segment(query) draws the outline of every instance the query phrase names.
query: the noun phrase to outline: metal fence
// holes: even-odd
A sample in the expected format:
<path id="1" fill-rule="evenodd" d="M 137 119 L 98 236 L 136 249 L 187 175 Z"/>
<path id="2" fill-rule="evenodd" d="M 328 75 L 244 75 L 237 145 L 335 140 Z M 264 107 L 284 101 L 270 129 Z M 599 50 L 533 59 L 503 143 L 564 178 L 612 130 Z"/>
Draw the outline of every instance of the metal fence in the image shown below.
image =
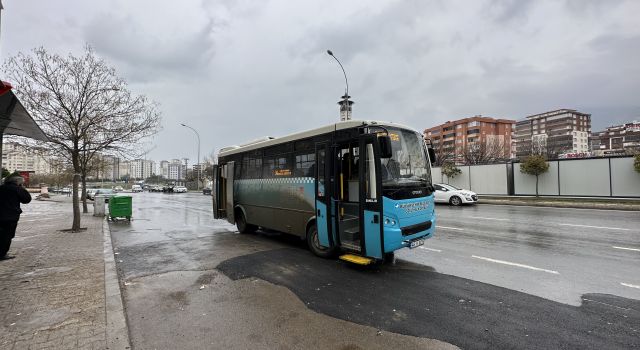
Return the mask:
<path id="1" fill-rule="evenodd" d="M 539 176 L 539 183 L 538 190 L 540 195 L 560 196 L 619 197 L 640 198 L 640 174 L 633 169 L 633 157 L 621 157 L 578 159 L 566 159 L 549 161 L 549 171 Z M 535 195 L 535 176 L 521 173 L 519 161 L 514 163 L 465 166 L 457 166 L 462 171 L 459 175 L 449 180 L 443 173 L 439 167 L 433 168 L 433 178 L 435 183 L 449 183 L 455 186 L 469 189 L 479 194 L 490 195 Z"/>

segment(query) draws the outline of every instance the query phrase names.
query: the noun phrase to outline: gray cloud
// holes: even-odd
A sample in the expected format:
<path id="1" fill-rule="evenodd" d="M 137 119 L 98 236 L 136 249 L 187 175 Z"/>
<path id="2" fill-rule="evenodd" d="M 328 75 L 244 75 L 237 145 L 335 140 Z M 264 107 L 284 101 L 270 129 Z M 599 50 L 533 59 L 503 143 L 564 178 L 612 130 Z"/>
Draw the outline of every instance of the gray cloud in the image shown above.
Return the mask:
<path id="1" fill-rule="evenodd" d="M 71 0 L 63 7 L 41 0 L 7 3 L 3 15 L 3 57 L 41 45 L 60 52 L 78 52 L 86 42 L 93 45 L 97 52 L 113 64 L 136 92 L 145 94 L 162 104 L 164 129 L 152 142 L 159 146 L 149 155 L 155 159 L 186 157 L 195 160 L 195 141 L 193 133 L 178 124 L 185 122 L 201 132 L 202 153 L 265 135 L 278 136 L 338 121 L 338 100 L 344 91 L 343 73 L 326 51 L 331 48 L 345 66 L 355 104 L 354 118 L 391 120 L 422 129 L 438 123 L 477 114 L 514 119 L 556 108 L 575 108 L 593 115 L 594 130 L 616 122 L 640 118 L 640 103 L 636 97 L 640 87 L 640 24 L 634 14 L 640 12 L 640 1 L 599 1 L 595 0 L 537 1 L 496 0 L 474 1 L 355 1 L 346 3 L 338 0 L 294 2 L 283 0 L 258 0 L 224 1 L 186 0 L 182 2 L 113 0 L 97 3 Z"/>

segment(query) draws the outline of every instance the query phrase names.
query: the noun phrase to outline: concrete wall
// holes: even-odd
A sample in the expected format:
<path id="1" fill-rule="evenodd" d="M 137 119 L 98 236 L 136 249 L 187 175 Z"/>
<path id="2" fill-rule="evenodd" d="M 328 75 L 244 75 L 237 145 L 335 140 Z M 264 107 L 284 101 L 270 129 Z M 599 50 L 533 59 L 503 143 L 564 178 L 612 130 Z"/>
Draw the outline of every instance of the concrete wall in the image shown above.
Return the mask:
<path id="1" fill-rule="evenodd" d="M 558 172 L 558 163 L 553 161 L 549 163 L 549 168 L 548 172 L 540 175 L 539 178 L 538 190 L 540 195 L 552 195 L 556 196 L 559 195 Z M 520 163 L 514 163 L 514 195 L 535 195 L 535 176 L 525 174 L 520 171 Z"/>
<path id="2" fill-rule="evenodd" d="M 609 167 L 608 159 L 587 159 L 581 160 L 558 161 L 560 177 L 560 195 L 575 196 L 610 196 Z M 628 170 L 633 171 L 633 169 Z"/>
<path id="3" fill-rule="evenodd" d="M 612 196 L 625 197 L 633 196 L 636 197 L 640 197 L 640 173 L 633 171 L 629 171 L 629 169 L 633 169 L 633 165 L 634 159 L 630 157 L 631 158 L 610 158 L 611 167 L 612 191 Z"/>
<path id="4" fill-rule="evenodd" d="M 492 165 L 474 166 L 469 166 L 471 190 L 477 193 L 497 195 L 507 195 L 508 193 L 507 181 L 508 173 L 506 164 L 490 164 Z"/>
<path id="5" fill-rule="evenodd" d="M 508 173 L 506 164 L 493 164 L 489 165 L 467 166 L 458 166 L 462 173 L 451 179 L 447 179 L 441 172 L 440 168 L 433 168 L 433 181 L 436 183 L 447 183 L 461 188 L 468 189 L 480 194 L 507 195 L 508 193 L 507 181 Z"/>
<path id="6" fill-rule="evenodd" d="M 633 157 L 621 157 L 619 158 L 602 158 L 561 160 L 549 161 L 549 171 L 539 176 L 539 194 L 553 196 L 636 197 L 640 197 L 640 173 L 633 171 Z M 458 166 L 462 173 L 448 182 L 453 185 L 471 190 L 479 194 L 492 195 L 505 195 L 510 194 L 508 182 L 513 181 L 512 195 L 535 195 L 535 176 L 520 173 L 520 163 L 514 163 L 511 173 L 507 164 L 500 164 L 465 166 Z M 447 178 L 441 174 L 440 168 L 433 168 L 433 182 L 438 183 L 447 183 Z"/>

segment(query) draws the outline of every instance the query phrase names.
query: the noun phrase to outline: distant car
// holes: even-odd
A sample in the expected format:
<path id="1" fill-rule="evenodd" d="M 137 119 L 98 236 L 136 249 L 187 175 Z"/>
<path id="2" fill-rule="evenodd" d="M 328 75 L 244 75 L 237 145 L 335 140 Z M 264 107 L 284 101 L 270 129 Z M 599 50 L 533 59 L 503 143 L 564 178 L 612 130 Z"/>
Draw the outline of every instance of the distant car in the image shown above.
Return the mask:
<path id="1" fill-rule="evenodd" d="M 99 195 L 102 196 L 104 196 L 105 200 L 105 202 L 108 202 L 110 198 L 114 197 L 117 194 L 111 189 L 97 189 L 94 194 L 93 196 L 93 200 L 95 200 L 95 197 Z"/>
<path id="2" fill-rule="evenodd" d="M 175 186 L 173 189 L 174 192 L 177 193 L 186 193 L 188 191 L 186 187 L 182 186 Z"/>
<path id="3" fill-rule="evenodd" d="M 478 198 L 477 194 L 471 191 L 455 187 L 451 185 L 445 184 L 434 184 L 435 191 L 434 198 L 435 203 L 448 203 L 452 205 L 457 206 L 464 204 L 473 204 L 478 202 Z"/>
<path id="4" fill-rule="evenodd" d="M 206 187 L 204 188 L 203 189 L 203 195 L 211 195 L 212 191 L 212 189 L 207 187 Z"/>
<path id="5" fill-rule="evenodd" d="M 133 192 L 142 192 L 143 190 L 142 186 L 138 185 L 132 185 L 131 190 Z"/>
<path id="6" fill-rule="evenodd" d="M 123 187 L 121 186 L 116 186 L 112 189 L 116 192 L 120 192 L 124 191 Z"/>
<path id="7" fill-rule="evenodd" d="M 86 195 L 87 199 L 92 200 L 93 200 L 94 195 L 97 190 L 98 189 L 92 188 L 86 190 Z"/>
<path id="8" fill-rule="evenodd" d="M 69 187 L 65 187 L 61 189 L 61 192 L 65 194 L 71 193 L 71 188 Z"/>
<path id="9" fill-rule="evenodd" d="M 149 192 L 160 192 L 162 191 L 162 187 L 158 185 L 150 185 L 148 188 Z"/>

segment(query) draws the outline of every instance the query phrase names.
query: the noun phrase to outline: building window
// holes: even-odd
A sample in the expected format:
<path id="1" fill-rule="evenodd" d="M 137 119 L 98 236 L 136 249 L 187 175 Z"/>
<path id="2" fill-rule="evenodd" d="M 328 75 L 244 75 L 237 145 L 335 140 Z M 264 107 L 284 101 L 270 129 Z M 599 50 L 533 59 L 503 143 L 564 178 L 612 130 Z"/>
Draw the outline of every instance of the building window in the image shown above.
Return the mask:
<path id="1" fill-rule="evenodd" d="M 469 127 L 475 127 L 480 125 L 480 122 L 476 121 L 471 121 L 473 122 L 470 122 L 466 125 Z"/>
<path id="2" fill-rule="evenodd" d="M 456 129 L 461 129 L 462 128 L 462 124 L 458 124 L 457 126 L 456 124 Z"/>
<path id="3" fill-rule="evenodd" d="M 478 129 L 474 129 L 472 130 L 467 130 L 467 135 L 478 134 L 480 133 L 480 130 Z"/>

